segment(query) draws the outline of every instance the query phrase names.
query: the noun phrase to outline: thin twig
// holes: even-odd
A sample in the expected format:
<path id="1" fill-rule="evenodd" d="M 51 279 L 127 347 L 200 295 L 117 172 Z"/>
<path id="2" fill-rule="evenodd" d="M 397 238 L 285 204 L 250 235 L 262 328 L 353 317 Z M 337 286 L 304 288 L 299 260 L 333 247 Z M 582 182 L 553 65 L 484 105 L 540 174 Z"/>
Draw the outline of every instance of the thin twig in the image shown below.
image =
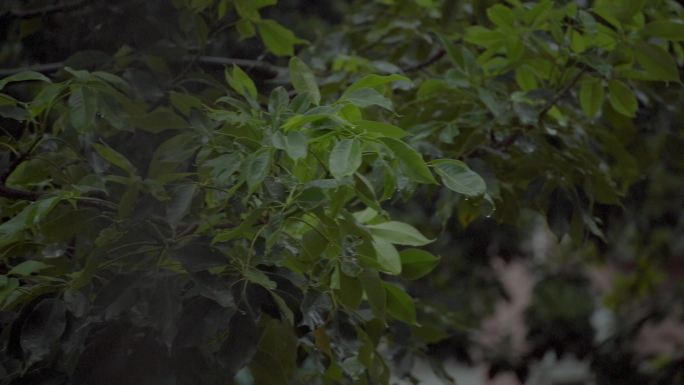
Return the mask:
<path id="1" fill-rule="evenodd" d="M 542 123 L 545 116 L 560 100 L 562 98 L 573 88 L 583 75 L 587 72 L 587 68 L 585 66 L 577 73 L 565 87 L 555 94 L 553 98 L 548 101 L 547 103 L 538 115 L 537 126 L 541 126 L 541 122 Z"/>
<path id="2" fill-rule="evenodd" d="M 413 66 L 409 67 L 403 69 L 403 72 L 414 72 L 425 68 L 434 64 L 444 57 L 446 53 L 445 49 L 441 49 L 425 61 Z"/>
<path id="3" fill-rule="evenodd" d="M 40 135 L 31 145 L 27 151 L 22 153 L 13 160 L 9 166 L 7 170 L 0 175 L 0 184 L 4 185 L 11 174 L 15 171 L 17 167 L 27 159 L 30 154 L 41 141 Z"/>

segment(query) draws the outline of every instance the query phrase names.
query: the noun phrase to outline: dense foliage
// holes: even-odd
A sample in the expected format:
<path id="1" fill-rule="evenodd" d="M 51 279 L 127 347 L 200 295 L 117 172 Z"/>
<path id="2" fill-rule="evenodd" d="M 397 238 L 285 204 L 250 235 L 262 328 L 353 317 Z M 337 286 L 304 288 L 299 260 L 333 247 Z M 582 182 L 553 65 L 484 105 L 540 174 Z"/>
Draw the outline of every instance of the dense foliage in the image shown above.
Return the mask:
<path id="1" fill-rule="evenodd" d="M 502 294 L 491 268 L 492 257 L 523 260 L 538 272 L 533 300 L 527 312 L 529 349 L 520 355 L 505 350 L 479 352 L 495 372 L 511 369 L 524 379 L 529 364 L 549 351 L 571 353 L 590 362 L 600 383 L 684 383 L 684 355 L 638 356 L 630 342 L 645 322 L 666 316 L 682 299 L 684 144 L 680 66 L 684 61 L 684 10 L 676 1 L 654 0 L 540 1 L 426 0 L 340 1 L 230 0 L 90 1 L 4 1 L 1 5 L 0 75 L 0 382 L 4 384 L 386 384 L 393 377 L 409 377 L 413 357 L 434 358 L 449 353 L 469 363 L 477 346 L 468 331 L 478 327 Z M 540 217 L 559 242 L 557 254 L 538 262 L 520 244 Z M 588 269 L 605 263 L 622 272 L 610 292 L 601 299 L 587 285 Z M 609 309 L 618 321 L 611 335 L 597 338 L 590 321 L 596 306 Z"/>

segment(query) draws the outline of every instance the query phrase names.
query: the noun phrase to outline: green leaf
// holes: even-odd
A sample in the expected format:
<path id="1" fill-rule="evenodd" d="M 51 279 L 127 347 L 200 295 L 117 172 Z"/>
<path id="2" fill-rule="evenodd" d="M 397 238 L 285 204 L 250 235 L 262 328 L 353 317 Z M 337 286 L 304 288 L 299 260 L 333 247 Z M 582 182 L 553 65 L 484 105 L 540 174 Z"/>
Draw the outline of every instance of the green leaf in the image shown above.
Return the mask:
<path id="1" fill-rule="evenodd" d="M 271 166 L 271 152 L 267 149 L 263 149 L 249 157 L 246 161 L 246 166 L 244 172 L 244 177 L 248 185 L 249 190 L 249 194 L 255 191 L 257 187 L 261 184 L 268 174 Z"/>
<path id="2" fill-rule="evenodd" d="M 277 385 L 288 384 L 296 368 L 297 360 L 297 337 L 294 333 L 293 327 L 286 322 L 274 320 L 263 316 L 260 324 L 264 325 L 263 332 L 259 340 L 258 348 L 253 358 L 249 364 L 250 372 L 254 378 L 253 383 L 261 385 Z M 238 345 L 234 345 L 229 348 L 234 350 L 243 351 L 242 347 L 235 349 Z M 234 332 L 241 333 L 240 329 Z"/>
<path id="3" fill-rule="evenodd" d="M 195 96 L 185 93 L 170 91 L 170 98 L 172 105 L 180 111 L 183 115 L 188 116 L 190 115 L 190 111 L 194 108 L 198 110 L 202 108 L 202 101 Z"/>
<path id="4" fill-rule="evenodd" d="M 512 28 L 515 26 L 516 18 L 511 9 L 507 7 L 500 4 L 495 4 L 495 5 L 487 9 L 487 15 L 490 20 L 496 25 L 501 28 Z"/>
<path id="5" fill-rule="evenodd" d="M 387 313 L 394 318 L 407 324 L 416 325 L 416 313 L 414 301 L 403 289 L 393 284 L 386 282 L 382 282 L 385 289 L 387 301 L 386 308 Z"/>
<path id="6" fill-rule="evenodd" d="M 93 147 L 103 159 L 127 172 L 130 176 L 131 175 L 135 174 L 136 170 L 126 157 L 110 147 L 106 145 L 98 143 L 93 143 L 92 145 Z"/>
<path id="7" fill-rule="evenodd" d="M 649 35 L 662 38 L 667 40 L 674 41 L 684 41 L 684 23 L 672 21 L 664 20 L 649 22 L 644 28 L 644 32 Z"/>
<path id="8" fill-rule="evenodd" d="M 70 122 L 75 129 L 80 132 L 84 132 L 93 127 L 95 120 L 97 109 L 97 96 L 90 88 L 82 86 L 76 86 L 71 89 L 71 93 L 68 100 L 68 103 L 70 111 Z"/>
<path id="9" fill-rule="evenodd" d="M 383 137 L 388 137 L 392 138 L 399 139 L 408 135 L 408 133 L 399 127 L 391 124 L 387 123 L 365 120 L 360 120 L 354 122 L 358 127 L 367 132 L 369 136 L 378 138 Z"/>
<path id="10" fill-rule="evenodd" d="M 257 23 L 259 33 L 267 48 L 276 56 L 292 56 L 294 53 L 294 45 L 302 42 L 300 39 L 296 38 L 292 31 L 284 27 L 274 20 L 264 19 Z"/>
<path id="11" fill-rule="evenodd" d="M 587 42 L 584 36 L 580 32 L 576 30 L 572 30 L 571 35 L 571 48 L 575 53 L 579 54 L 585 51 L 587 47 Z"/>
<path id="12" fill-rule="evenodd" d="M 50 79 L 40 73 L 33 71 L 24 71 L 4 78 L 0 80 L 0 91 L 8 84 L 13 82 L 34 81 L 41 81 L 51 83 Z"/>
<path id="13" fill-rule="evenodd" d="M 447 159 L 440 159 L 432 162 L 435 168 L 436 173 L 440 176 L 444 185 L 448 188 L 456 192 L 469 196 L 483 196 L 486 192 L 486 184 L 482 177 L 473 171 L 462 161 Z"/>
<path id="14" fill-rule="evenodd" d="M 391 243 L 379 237 L 375 237 L 373 241 L 373 246 L 377 256 L 377 261 L 384 272 L 393 275 L 397 275 L 401 273 L 402 269 L 402 265 L 399 253 Z"/>
<path id="15" fill-rule="evenodd" d="M 364 88 L 374 88 L 398 81 L 403 82 L 410 82 L 409 78 L 399 75 L 395 74 L 383 76 L 384 75 L 369 74 L 356 81 L 346 89 L 344 94 L 350 93 Z"/>
<path id="16" fill-rule="evenodd" d="M 294 131 L 289 133 L 285 137 L 285 150 L 290 158 L 296 161 L 303 158 L 307 156 L 307 150 L 308 140 L 306 136 L 302 133 L 298 131 Z"/>
<path id="17" fill-rule="evenodd" d="M 356 139 L 344 139 L 337 142 L 330 153 L 329 162 L 329 169 L 331 173 L 335 178 L 340 179 L 346 176 L 352 175 L 360 166 L 362 162 L 361 143 Z"/>
<path id="18" fill-rule="evenodd" d="M 390 149 L 401 166 L 406 176 L 414 182 L 428 184 L 436 184 L 437 182 L 419 153 L 407 144 L 399 140 L 392 138 L 381 138 L 381 140 L 386 147 Z"/>
<path id="19" fill-rule="evenodd" d="M 535 70 L 530 66 L 525 64 L 518 67 L 515 74 L 516 81 L 523 91 L 529 91 L 538 88 L 537 79 Z"/>
<path id="20" fill-rule="evenodd" d="M 269 291 L 272 297 L 276 303 L 281 313 L 291 326 L 295 326 L 295 321 L 294 314 L 283 298 L 274 291 Z"/>
<path id="21" fill-rule="evenodd" d="M 609 90 L 609 100 L 613 108 L 618 112 L 629 117 L 633 117 L 637 111 L 638 105 L 635 95 L 629 87 L 624 82 L 614 79 L 610 81 L 608 88 Z"/>
<path id="22" fill-rule="evenodd" d="M 304 62 L 297 57 L 291 57 L 289 64 L 289 68 L 291 81 L 295 89 L 299 93 L 307 93 L 315 105 L 319 105 L 321 97 L 319 89 L 312 71 L 310 69 Z"/>
<path id="23" fill-rule="evenodd" d="M 169 223 L 175 226 L 177 224 L 183 219 L 188 212 L 197 188 L 196 184 L 187 184 L 176 187 L 171 201 L 166 208 L 166 217 Z"/>
<path id="24" fill-rule="evenodd" d="M 378 106 L 386 109 L 392 111 L 393 107 L 392 102 L 373 88 L 361 88 L 344 94 L 340 101 L 345 101 L 363 109 L 370 106 Z"/>
<path id="25" fill-rule="evenodd" d="M 211 242 L 211 244 L 223 242 L 226 242 L 242 235 L 243 234 L 254 225 L 263 213 L 263 208 L 259 208 L 255 210 L 252 210 L 242 222 L 238 225 L 228 230 L 222 231 L 215 235 Z"/>
<path id="26" fill-rule="evenodd" d="M 415 248 L 408 248 L 400 252 L 400 255 L 402 267 L 402 277 L 413 280 L 423 277 L 433 270 L 437 265 L 440 259 L 432 254 L 424 250 Z"/>
<path id="27" fill-rule="evenodd" d="M 588 117 L 593 118 L 596 116 L 601 109 L 605 96 L 603 83 L 599 78 L 589 77 L 582 82 L 580 89 L 580 104 L 582 109 Z"/>
<path id="28" fill-rule="evenodd" d="M 359 278 L 350 276 L 336 269 L 338 271 L 339 281 L 339 288 L 336 292 L 336 295 L 339 301 L 346 306 L 352 309 L 357 309 L 361 301 L 363 292 L 361 286 Z"/>
<path id="29" fill-rule="evenodd" d="M 257 99 L 257 90 L 255 85 L 251 78 L 239 67 L 237 65 L 233 65 L 232 71 L 230 74 L 226 68 L 225 75 L 226 79 L 229 85 L 237 92 L 246 98 Z"/>
<path id="30" fill-rule="evenodd" d="M 50 268 L 50 266 L 42 262 L 34 260 L 27 260 L 14 267 L 10 270 L 8 274 L 11 275 L 28 276 L 34 273 Z"/>
<path id="31" fill-rule="evenodd" d="M 383 287 L 383 283 L 377 271 L 370 269 L 366 269 L 359 277 L 361 285 L 375 317 L 383 320 L 385 316 L 386 298 L 386 294 Z"/>
<path id="32" fill-rule="evenodd" d="M 638 43 L 634 52 L 637 61 L 640 65 L 647 73 L 651 79 L 663 81 L 679 81 L 679 70 L 672 56 L 664 49 L 652 44 Z"/>
<path id="33" fill-rule="evenodd" d="M 390 221 L 378 224 L 366 225 L 366 226 L 374 237 L 394 244 L 414 246 L 422 246 L 434 241 L 429 239 L 428 239 L 412 226 L 403 222 L 393 221 Z"/>
<path id="34" fill-rule="evenodd" d="M 272 290 L 276 289 L 277 285 L 276 282 L 272 281 L 265 273 L 260 270 L 250 269 L 245 272 L 244 275 L 247 280 L 251 282 L 259 285 L 267 289 Z"/>

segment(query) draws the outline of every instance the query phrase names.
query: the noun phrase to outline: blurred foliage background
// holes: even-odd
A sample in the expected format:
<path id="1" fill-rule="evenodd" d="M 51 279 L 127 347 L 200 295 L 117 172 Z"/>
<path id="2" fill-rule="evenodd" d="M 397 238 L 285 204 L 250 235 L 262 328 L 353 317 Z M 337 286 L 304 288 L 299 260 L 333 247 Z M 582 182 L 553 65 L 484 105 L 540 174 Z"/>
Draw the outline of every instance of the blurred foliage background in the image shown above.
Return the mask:
<path id="1" fill-rule="evenodd" d="M 149 164 L 158 145 L 188 125 L 206 131 L 272 124 L 249 114 L 222 116 L 215 100 L 225 94 L 248 97 L 250 90 L 224 86 L 225 69 L 237 65 L 252 79 L 262 105 L 274 89 L 283 85 L 291 98 L 302 90 L 290 85 L 289 56 L 297 56 L 309 66 L 323 102 L 343 98 L 347 86 L 367 74 L 406 76 L 410 82 L 397 82 L 381 91 L 394 108 L 379 108 L 384 101 L 363 102 L 363 120 L 392 123 L 409 134 L 402 139 L 426 159 L 459 159 L 486 183 L 486 193 L 473 193 L 469 184 L 446 187 L 417 181 L 398 163 L 364 155 L 363 172 L 387 216 L 410 224 L 434 242 L 424 247 L 442 259 L 434 270 L 417 280 L 402 280 L 401 286 L 416 300 L 418 324 L 391 322 L 375 345 L 393 375 L 376 377 L 390 382 L 451 381 L 453 375 L 477 367 L 485 378 L 542 384 L 684 384 L 684 142 L 681 67 L 684 62 L 684 8 L 675 0 L 566 1 L 410 0 L 345 1 L 271 0 L 73 1 L 4 0 L 0 6 L 0 77 L 9 77 L 29 68 L 58 82 L 101 71 L 119 78 L 99 77 L 131 98 L 113 103 L 103 90 L 97 106 L 98 130 L 79 129 L 72 105 L 41 111 L 40 97 L 50 97 L 50 89 L 34 83 L 1 83 L 9 98 L 0 105 L 2 186 L 30 191 L 23 200 L 68 184 L 55 175 L 80 161 L 60 143 L 89 144 L 104 138 L 136 166 Z M 41 227 L 21 241 L 3 224 L 1 283 L 2 384 L 84 383 L 126 369 L 106 383 L 221 383 L 222 370 L 237 375 L 235 383 L 285 383 L 256 373 L 265 366 L 239 371 L 245 363 L 228 356 L 228 369 L 211 369 L 212 362 L 191 351 L 168 359 L 150 360 L 161 344 L 126 330 L 129 320 L 142 331 L 164 322 L 151 299 L 149 314 L 124 311 L 135 302 L 97 291 L 99 283 L 83 295 L 61 287 L 12 296 L 12 270 L 26 260 L 67 256 L 74 261 L 90 243 L 68 243 Z M 373 383 L 373 364 L 348 359 L 361 345 L 357 326 L 372 339 L 376 328 L 368 309 L 359 310 L 364 321 L 355 325 L 353 309 L 326 321 L 339 326 L 332 338 L 341 374 L 333 374 L 331 358 L 308 360 L 322 346 L 316 305 L 304 289 L 288 302 L 262 305 L 273 319 L 285 319 L 283 306 L 295 309 L 295 375 L 284 376 L 291 383 Z M 225 331 L 231 311 L 197 302 L 186 307 L 197 319 L 178 318 L 178 324 L 207 322 L 206 329 Z M 145 217 L 156 198 L 174 190 L 164 181 L 162 187 L 146 184 L 132 218 Z M 239 203 L 212 197 L 201 210 L 220 210 L 241 221 Z M 22 211 L 11 192 L 4 191 L 0 205 L 2 221 L 8 223 Z M 87 317 L 107 325 L 99 335 L 69 336 L 79 322 Z M 121 280 L 112 290 L 123 290 L 135 282 L 120 269 L 102 271 L 101 282 Z M 134 350 L 133 356 L 116 362 L 96 338 Z M 142 294 L 159 290 L 190 296 L 172 276 L 159 288 L 140 286 Z M 169 237 L 165 230 L 131 227 L 140 233 L 130 241 Z M 101 174 L 109 172 L 94 152 L 76 151 Z M 257 271 L 298 270 L 295 265 L 267 260 Z M 126 192 L 117 187 L 95 197 L 119 204 Z M 191 369 L 166 378 L 167 365 L 184 361 Z M 191 158 L 179 145 L 163 156 L 181 162 Z M 55 306 L 44 299 L 66 302 L 68 316 L 54 318 Z M 564 375 L 540 367 L 559 368 L 571 361 L 579 369 Z M 103 189 L 98 181 L 76 187 L 84 194 Z M 215 236 L 202 227 L 212 216 L 197 216 L 198 234 Z M 250 332 L 239 317 L 233 316 L 230 329 Z M 279 199 L 278 192 L 257 190 L 258 199 Z M 102 240 L 104 225 L 96 221 L 91 238 Z M 71 267 L 54 274 L 54 286 L 72 272 Z M 261 342 L 278 330 L 261 324 Z M 357 214 L 369 204 L 342 202 Z M 430 165 L 444 186 L 450 185 L 434 162 Z M 343 110 L 337 116 L 352 121 L 355 111 Z M 30 286 L 33 269 L 17 282 Z M 110 356 L 103 367 L 87 361 Z M 37 132 L 60 139 L 39 141 Z M 286 276 L 298 288 L 302 277 Z M 68 219 L 52 227 L 68 226 L 76 220 Z M 108 300 L 121 306 L 115 310 L 106 306 Z M 63 323 L 56 332 L 46 325 Z M 35 150 L 43 157 L 23 156 Z"/>

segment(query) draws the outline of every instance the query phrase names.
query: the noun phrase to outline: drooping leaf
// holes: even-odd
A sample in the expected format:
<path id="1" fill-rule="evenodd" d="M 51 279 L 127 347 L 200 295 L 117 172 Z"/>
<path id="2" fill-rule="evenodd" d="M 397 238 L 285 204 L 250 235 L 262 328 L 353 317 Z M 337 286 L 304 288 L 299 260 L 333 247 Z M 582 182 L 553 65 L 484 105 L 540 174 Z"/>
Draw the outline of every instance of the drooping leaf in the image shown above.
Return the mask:
<path id="1" fill-rule="evenodd" d="M 169 223 L 175 225 L 179 223 L 188 212 L 197 188 L 196 184 L 187 184 L 185 185 L 181 185 L 176 188 L 171 201 L 167 207 L 166 212 L 166 217 Z"/>
<path id="2" fill-rule="evenodd" d="M 136 169 L 124 155 L 118 152 L 112 148 L 106 145 L 98 143 L 93 143 L 92 146 L 97 151 L 100 156 L 113 165 L 125 171 L 130 175 L 136 174 Z"/>
<path id="3" fill-rule="evenodd" d="M 385 315 L 386 301 L 386 295 L 383 283 L 377 271 L 370 269 L 365 269 L 365 271 L 359 276 L 360 282 L 374 315 L 380 319 L 384 319 Z"/>
<path id="4" fill-rule="evenodd" d="M 402 269 L 401 276 L 407 279 L 413 280 L 421 278 L 431 272 L 437 265 L 439 261 L 439 258 L 425 250 L 414 248 L 409 248 L 401 251 L 400 254 Z"/>
<path id="5" fill-rule="evenodd" d="M 667 40 L 674 41 L 684 41 L 684 23 L 680 22 L 673 21 L 667 20 L 657 20 L 646 24 L 643 31 L 649 35 L 662 38 Z"/>
<path id="6" fill-rule="evenodd" d="M 629 117 L 633 117 L 637 110 L 638 106 L 636 98 L 632 90 L 622 81 L 613 79 L 610 82 L 608 87 L 609 91 L 609 100 L 613 108 L 618 112 Z"/>
<path id="7" fill-rule="evenodd" d="M 439 159 L 432 162 L 438 175 L 440 176 L 444 185 L 448 188 L 456 192 L 469 196 L 483 196 L 486 192 L 486 185 L 484 180 L 478 174 L 473 171 L 462 161 L 447 159 Z"/>
<path id="8" fill-rule="evenodd" d="M 58 348 L 58 341 L 64 332 L 66 327 L 66 309 L 62 301 L 54 298 L 48 298 L 41 301 L 32 311 L 24 323 L 22 324 L 20 337 L 22 350 L 28 355 L 27 366 L 40 361 Z"/>
<path id="9" fill-rule="evenodd" d="M 415 305 L 411 296 L 398 286 L 387 282 L 382 282 L 385 289 L 387 301 L 386 308 L 387 313 L 394 318 L 405 323 L 413 325 L 417 324 L 416 319 L 416 312 Z"/>
<path id="10" fill-rule="evenodd" d="M 434 184 L 436 181 L 422 157 L 417 151 L 402 141 L 388 137 L 380 139 L 387 148 L 389 148 L 402 167 L 402 169 L 411 180 L 417 183 Z"/>
<path id="11" fill-rule="evenodd" d="M 643 43 L 641 43 L 636 45 L 635 54 L 636 60 L 647 73 L 649 77 L 654 80 L 667 81 L 679 81 L 679 70 L 673 58 L 668 52 L 656 45 Z"/>
<path id="12" fill-rule="evenodd" d="M 601 109 L 604 101 L 604 91 L 603 82 L 599 79 L 591 77 L 582 82 L 580 89 L 580 104 L 583 111 L 591 118 L 595 117 Z"/>
<path id="13" fill-rule="evenodd" d="M 356 81 L 346 89 L 344 93 L 345 95 L 364 88 L 374 88 L 388 84 L 394 82 L 410 82 L 410 79 L 400 75 L 394 74 L 385 76 L 373 74 L 369 74 Z"/>
<path id="14" fill-rule="evenodd" d="M 297 57 L 292 57 L 289 63 L 290 77 L 295 90 L 299 93 L 307 93 L 315 105 L 319 105 L 321 97 L 317 83 L 312 71 L 302 60 Z"/>
<path id="15" fill-rule="evenodd" d="M 2 90 L 7 84 L 15 82 L 32 81 L 39 81 L 46 82 L 50 83 L 51 82 L 49 78 L 42 74 L 34 71 L 23 71 L 13 75 L 5 77 L 0 80 L 0 90 Z"/>
<path id="16" fill-rule="evenodd" d="M 71 93 L 68 100 L 68 104 L 70 109 L 70 122 L 75 129 L 81 132 L 85 132 L 90 129 L 92 129 L 94 124 L 97 110 L 97 95 L 88 87 L 79 85 L 71 88 Z"/>
<path id="17" fill-rule="evenodd" d="M 268 19 L 262 19 L 257 24 L 258 30 L 261 37 L 269 51 L 278 56 L 292 56 L 294 53 L 294 45 L 301 43 L 301 40 L 295 37 L 294 33 L 274 20 Z"/>
<path id="18" fill-rule="evenodd" d="M 259 270 L 253 269 L 249 269 L 244 274 L 246 279 L 251 282 L 262 286 L 267 289 L 273 290 L 277 288 L 276 282 L 272 281 L 265 273 Z"/>
<path id="19" fill-rule="evenodd" d="M 351 175 L 358 169 L 362 162 L 361 143 L 356 139 L 344 139 L 337 142 L 331 151 L 328 164 L 331 174 L 338 179 Z"/>
<path id="20" fill-rule="evenodd" d="M 382 238 L 376 237 L 373 242 L 373 246 L 377 256 L 378 263 L 384 272 L 393 275 L 397 275 L 401 273 L 402 269 L 402 262 L 399 254 L 393 244 Z"/>
<path id="21" fill-rule="evenodd" d="M 399 127 L 388 123 L 374 121 L 364 120 L 359 120 L 354 122 L 360 129 L 364 130 L 371 136 L 379 138 L 382 137 L 388 137 L 392 138 L 399 139 L 408 135 L 408 133 Z"/>
<path id="22" fill-rule="evenodd" d="M 233 65 L 231 73 L 230 74 L 226 68 L 225 73 L 226 80 L 231 87 L 237 92 L 246 98 L 257 99 L 257 90 L 255 85 L 251 78 L 239 67 L 237 65 Z"/>
<path id="23" fill-rule="evenodd" d="M 373 88 L 360 88 L 360 89 L 345 93 L 341 99 L 354 105 L 361 108 L 364 108 L 372 106 L 378 106 L 386 109 L 392 111 L 393 107 L 392 102 Z"/>
<path id="24" fill-rule="evenodd" d="M 8 274 L 11 275 L 27 276 L 40 271 L 50 268 L 50 266 L 42 262 L 34 260 L 27 260 L 15 266 L 10 270 Z"/>
<path id="25" fill-rule="evenodd" d="M 381 239 L 390 243 L 399 245 L 422 246 L 432 242 L 411 225 L 402 222 L 394 221 L 382 222 L 384 223 L 366 225 L 375 238 Z"/>
<path id="26" fill-rule="evenodd" d="M 250 193 L 254 192 L 261 184 L 269 172 L 271 165 L 272 153 L 268 149 L 264 149 L 249 157 L 246 161 L 244 173 L 244 177 L 248 185 Z"/>

